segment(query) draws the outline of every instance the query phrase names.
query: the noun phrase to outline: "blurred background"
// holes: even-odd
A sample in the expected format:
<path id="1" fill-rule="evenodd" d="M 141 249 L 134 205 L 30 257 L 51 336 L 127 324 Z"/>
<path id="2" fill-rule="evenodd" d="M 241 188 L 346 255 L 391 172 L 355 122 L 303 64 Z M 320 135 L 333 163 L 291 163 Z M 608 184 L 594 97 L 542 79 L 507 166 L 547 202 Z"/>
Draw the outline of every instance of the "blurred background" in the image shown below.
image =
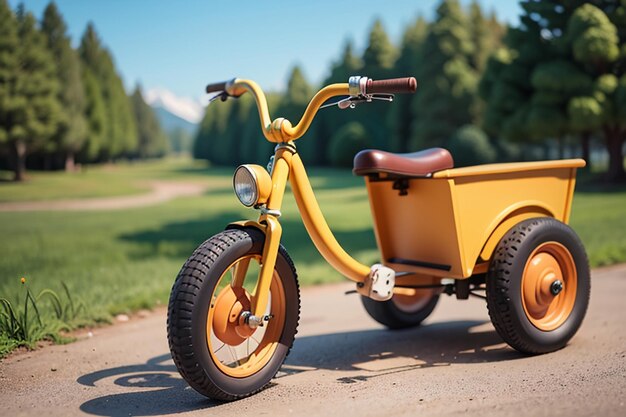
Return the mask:
<path id="1" fill-rule="evenodd" d="M 299 141 L 306 163 L 318 166 L 350 166 L 354 152 L 369 146 L 403 153 L 437 145 L 450 148 L 458 165 L 503 161 L 545 159 L 582 156 L 609 181 L 624 180 L 623 147 L 626 128 L 625 11 L 624 1 L 449 1 L 397 2 L 383 9 L 375 2 L 322 2 L 294 5 L 288 2 L 187 2 L 183 5 L 161 2 L 135 1 L 88 2 L 33 0 L 20 3 L 2 0 L 3 77 L 20 88 L 2 90 L 3 110 L 0 122 L 0 168 L 14 171 L 13 178 L 22 179 L 24 168 L 73 170 L 77 165 L 190 153 L 213 164 L 232 166 L 242 162 L 266 162 L 272 148 L 260 138 L 256 111 L 250 98 L 205 108 L 208 99 L 201 94 L 204 84 L 236 77 L 252 78 L 270 92 L 270 107 L 274 116 L 284 116 L 296 123 L 313 93 L 326 83 L 345 82 L 350 75 L 360 74 L 376 79 L 413 75 L 421 82 L 418 95 L 398 98 L 395 104 L 377 103 L 352 111 L 328 110 L 320 114 L 306 140 Z"/>
<path id="2" fill-rule="evenodd" d="M 406 153 L 438 145 L 450 149 L 458 166 L 497 162 L 582 157 L 589 163 L 580 173 L 571 222 L 586 244 L 592 267 L 626 261 L 624 144 L 626 129 L 626 0 L 560 1 L 443 0 L 378 2 L 196 1 L 178 2 L 150 1 L 0 0 L 0 289 L 0 355 L 16 347 L 81 325 L 110 320 L 115 315 L 165 303 L 172 280 L 192 249 L 230 222 L 256 215 L 240 206 L 230 189 L 232 171 L 240 162 L 266 164 L 274 148 L 261 134 L 257 111 L 250 97 L 208 104 L 204 85 L 237 77 L 255 79 L 267 92 L 271 114 L 297 122 L 312 95 L 325 84 L 345 81 L 353 74 L 376 79 L 415 76 L 420 83 L 416 95 L 397 95 L 393 103 L 377 102 L 344 111 L 334 107 L 322 110 L 297 148 L 310 169 L 313 185 L 329 222 L 346 249 L 364 264 L 378 261 L 366 192 L 361 179 L 350 175 L 353 154 L 368 147 Z M 309 241 L 292 200 L 287 198 L 283 215 L 284 243 L 293 255 L 303 284 L 337 281 L 342 278 L 323 261 Z M 42 290 L 51 288 L 59 300 L 40 309 L 45 319 L 27 327 L 39 334 L 16 333 L 8 306 L 25 308 L 31 288 L 34 301 Z"/>

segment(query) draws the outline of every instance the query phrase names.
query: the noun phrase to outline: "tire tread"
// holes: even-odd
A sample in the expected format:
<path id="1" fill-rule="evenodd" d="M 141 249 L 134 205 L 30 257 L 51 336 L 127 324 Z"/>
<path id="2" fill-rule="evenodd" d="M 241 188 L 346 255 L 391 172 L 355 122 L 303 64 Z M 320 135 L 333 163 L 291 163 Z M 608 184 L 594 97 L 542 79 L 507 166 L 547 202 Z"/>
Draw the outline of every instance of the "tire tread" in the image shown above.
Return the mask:
<path id="1" fill-rule="evenodd" d="M 235 395 L 225 392 L 211 382 L 198 362 L 192 344 L 192 313 L 199 294 L 203 280 L 208 278 L 208 274 L 215 262 L 232 246 L 237 243 L 250 238 L 250 233 L 242 229 L 228 229 L 208 239 L 199 246 L 184 264 L 173 285 L 172 291 L 168 305 L 167 327 L 168 331 L 168 342 L 174 363 L 183 377 L 194 389 L 210 398 L 223 401 L 233 401 L 250 396 L 266 388 L 269 382 L 256 390 L 242 395 Z M 279 249 L 280 254 L 287 262 L 295 278 L 295 283 L 297 295 L 298 314 L 296 318 L 296 333 L 300 315 L 300 289 L 294 264 L 282 244 Z M 293 341 L 287 349 L 286 357 L 292 349 Z"/>
<path id="2" fill-rule="evenodd" d="M 567 340 L 555 346 L 546 346 L 536 342 L 525 336 L 520 327 L 520 319 L 513 310 L 513 304 L 522 300 L 513 300 L 511 294 L 513 285 L 520 285 L 515 269 L 517 265 L 512 261 L 517 258 L 521 247 L 525 240 L 531 236 L 536 229 L 550 227 L 557 228 L 573 237 L 577 245 L 583 246 L 579 239 L 568 226 L 550 217 L 532 219 L 521 222 L 508 231 L 497 246 L 491 261 L 487 281 L 487 304 L 489 316 L 498 334 L 513 348 L 523 353 L 532 354 L 538 354 L 550 352 L 561 348 L 566 344 Z M 589 291 L 583 301 L 585 311 L 589 300 Z M 583 267 L 588 271 L 588 261 L 585 254 Z M 581 262 L 578 258 L 575 262 Z"/>

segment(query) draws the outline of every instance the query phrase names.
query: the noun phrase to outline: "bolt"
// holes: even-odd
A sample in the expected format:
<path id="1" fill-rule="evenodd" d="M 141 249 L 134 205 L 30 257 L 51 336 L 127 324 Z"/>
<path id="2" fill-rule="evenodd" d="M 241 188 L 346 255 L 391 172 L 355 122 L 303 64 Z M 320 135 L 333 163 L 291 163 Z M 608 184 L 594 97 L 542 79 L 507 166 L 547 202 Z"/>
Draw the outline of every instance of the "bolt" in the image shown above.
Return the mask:
<path id="1" fill-rule="evenodd" d="M 556 280 L 551 284 L 550 288 L 550 292 L 555 296 L 559 294 L 563 289 L 563 284 L 561 280 Z"/>

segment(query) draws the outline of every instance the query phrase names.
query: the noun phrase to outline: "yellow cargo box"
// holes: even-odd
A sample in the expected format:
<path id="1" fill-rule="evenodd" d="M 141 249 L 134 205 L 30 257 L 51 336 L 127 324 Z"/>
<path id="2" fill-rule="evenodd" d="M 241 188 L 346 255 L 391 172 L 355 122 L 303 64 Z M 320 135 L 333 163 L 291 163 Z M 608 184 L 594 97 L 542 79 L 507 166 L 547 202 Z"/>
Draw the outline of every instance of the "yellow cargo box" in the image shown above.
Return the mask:
<path id="1" fill-rule="evenodd" d="M 398 271 L 410 271 L 421 275 L 461 279 L 485 271 L 495 247 L 506 231 L 521 221 L 529 218 L 549 216 L 568 223 L 575 183 L 576 169 L 585 166 L 585 161 L 581 159 L 481 165 L 472 167 L 450 169 L 437 172 L 428 178 L 399 178 L 367 176 L 366 180 L 377 243 L 384 263 Z"/>

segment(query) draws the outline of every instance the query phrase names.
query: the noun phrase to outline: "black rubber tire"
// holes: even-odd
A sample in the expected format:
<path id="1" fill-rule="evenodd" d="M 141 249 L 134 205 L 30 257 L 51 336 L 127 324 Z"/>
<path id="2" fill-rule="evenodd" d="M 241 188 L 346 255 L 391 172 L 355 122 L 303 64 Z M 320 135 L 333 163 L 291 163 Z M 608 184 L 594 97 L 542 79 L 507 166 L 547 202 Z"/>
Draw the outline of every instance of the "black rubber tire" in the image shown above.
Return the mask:
<path id="1" fill-rule="evenodd" d="M 576 233 L 567 225 L 553 218 L 544 217 L 521 221 L 507 232 L 497 246 L 492 259 L 486 281 L 487 305 L 491 320 L 498 333 L 510 346 L 523 353 L 530 354 L 540 354 L 555 351 L 564 347 L 577 331 L 583 320 L 588 306 L 590 294 L 590 274 L 587 256 L 583 245 Z M 564 246 L 572 256 L 577 274 L 577 287 L 573 309 L 567 319 L 557 328 L 549 331 L 541 330 L 532 324 L 525 311 L 522 300 L 522 277 L 526 264 L 534 249 L 543 243 L 552 241 L 557 242 Z"/>
<path id="2" fill-rule="evenodd" d="M 439 299 L 439 293 L 434 293 L 425 306 L 414 312 L 408 313 L 397 306 L 393 299 L 385 301 L 377 301 L 365 296 L 361 296 L 362 303 L 365 309 L 373 319 L 391 329 L 403 329 L 417 326 L 430 315 L 436 306 Z"/>
<path id="3" fill-rule="evenodd" d="M 197 248 L 181 269 L 173 286 L 169 301 L 167 323 L 169 345 L 173 360 L 181 375 L 196 391 L 210 398 L 223 401 L 233 401 L 249 396 L 265 388 L 283 363 L 291 348 L 297 331 L 300 309 L 299 289 L 295 267 L 284 247 L 280 246 L 275 268 L 281 280 L 285 294 L 286 307 L 284 328 L 278 345 L 270 361 L 255 374 L 242 378 L 235 378 L 225 374 L 214 364 L 206 342 L 207 338 L 206 326 L 209 305 L 215 286 L 228 266 L 243 256 L 262 253 L 264 236 L 259 230 L 252 228 L 246 229 L 230 229 L 213 236 Z"/>

